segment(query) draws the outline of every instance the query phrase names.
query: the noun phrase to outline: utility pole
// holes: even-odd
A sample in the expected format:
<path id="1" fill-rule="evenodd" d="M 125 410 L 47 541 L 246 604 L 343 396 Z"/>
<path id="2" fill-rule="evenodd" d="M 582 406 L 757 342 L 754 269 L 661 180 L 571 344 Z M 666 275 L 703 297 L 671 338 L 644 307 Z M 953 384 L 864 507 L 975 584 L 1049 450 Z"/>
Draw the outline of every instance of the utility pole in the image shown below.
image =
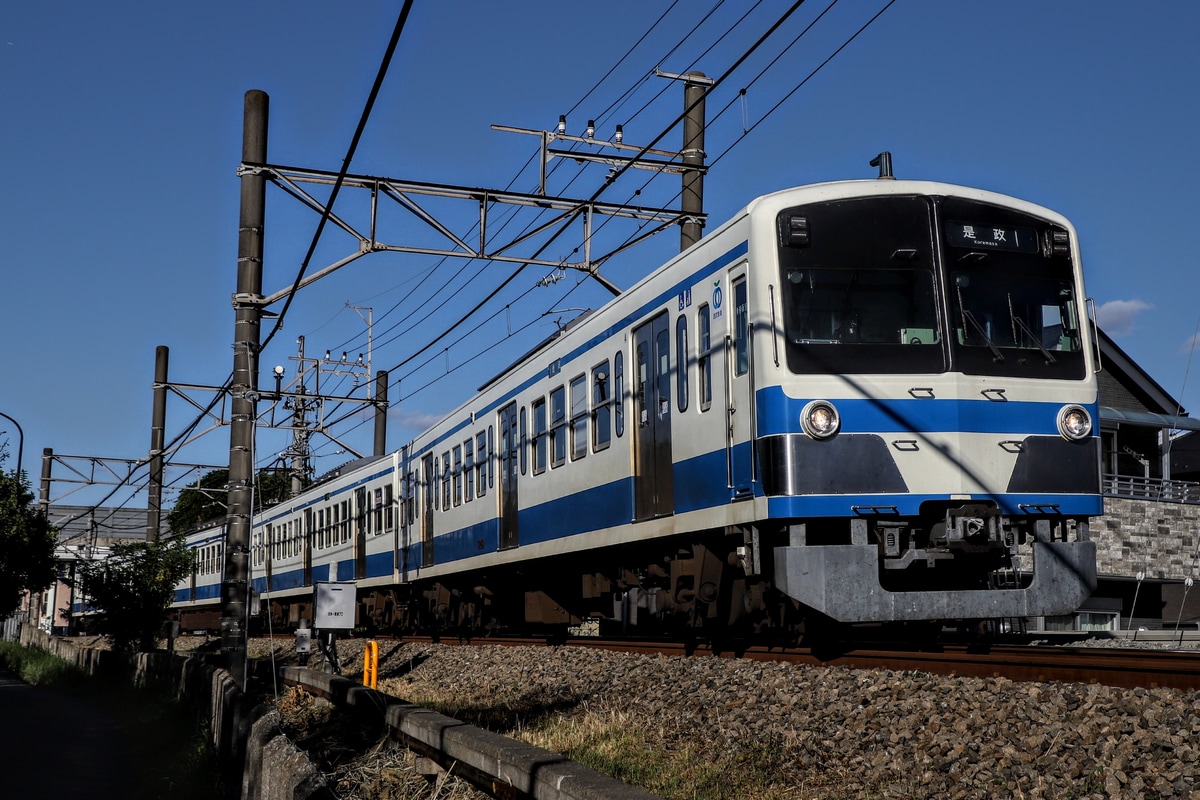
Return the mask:
<path id="1" fill-rule="evenodd" d="M 692 72 L 682 77 L 685 81 L 684 104 L 686 115 L 683 124 L 682 162 L 688 169 L 682 173 L 681 210 L 685 216 L 681 228 L 681 252 L 699 241 L 702 236 L 704 163 L 705 159 L 704 145 L 706 118 L 706 105 L 705 101 L 707 89 L 713 82 L 700 72 Z"/>
<path id="2" fill-rule="evenodd" d="M 387 454 L 386 443 L 386 428 L 388 401 L 387 396 L 389 373 L 385 370 L 379 370 L 376 374 L 375 398 L 374 443 L 373 455 L 380 456 Z"/>
<path id="3" fill-rule="evenodd" d="M 297 496 L 303 489 L 308 472 L 310 451 L 309 446 L 310 433 L 307 417 L 308 401 L 306 395 L 305 377 L 307 366 L 305 358 L 305 336 L 300 336 L 297 340 L 298 348 L 299 378 L 295 395 L 290 400 L 293 412 L 292 426 L 293 430 L 293 440 L 289 450 L 291 458 L 291 496 Z"/>
<path id="4" fill-rule="evenodd" d="M 228 505 L 222 596 L 221 636 L 228 669 L 236 685 L 243 690 L 246 685 L 247 617 L 249 590 L 249 549 L 254 458 L 255 426 L 257 414 L 257 376 L 262 305 L 263 247 L 265 212 L 265 175 L 252 169 L 241 176 L 238 246 L 237 289 L 233 299 L 235 314 L 233 375 L 230 388 L 231 406 Z M 245 93 L 242 162 L 250 164 L 266 164 L 269 99 L 265 91 L 251 90 Z"/>
<path id="5" fill-rule="evenodd" d="M 168 375 L 169 347 L 159 345 L 156 349 L 154 388 L 152 411 L 152 424 L 150 453 L 146 541 L 156 541 L 160 535 L 161 515 L 161 499 L 163 483 L 163 453 L 165 438 L 165 422 Z"/>

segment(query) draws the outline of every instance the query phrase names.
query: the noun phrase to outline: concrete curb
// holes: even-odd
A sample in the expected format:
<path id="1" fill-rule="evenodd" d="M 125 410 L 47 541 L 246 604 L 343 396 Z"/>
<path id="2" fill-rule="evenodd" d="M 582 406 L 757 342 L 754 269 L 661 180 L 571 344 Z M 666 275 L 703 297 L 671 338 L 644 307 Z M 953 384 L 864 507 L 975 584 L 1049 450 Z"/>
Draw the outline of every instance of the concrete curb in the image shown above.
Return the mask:
<path id="1" fill-rule="evenodd" d="M 285 683 L 306 688 L 367 719 L 373 717 L 387 726 L 390 735 L 415 751 L 474 783 L 485 791 L 502 796 L 519 796 L 542 800 L 655 800 L 656 796 L 567 759 L 561 755 L 464 723 L 452 718 L 361 686 L 348 679 L 299 667 L 282 667 L 279 674 Z"/>

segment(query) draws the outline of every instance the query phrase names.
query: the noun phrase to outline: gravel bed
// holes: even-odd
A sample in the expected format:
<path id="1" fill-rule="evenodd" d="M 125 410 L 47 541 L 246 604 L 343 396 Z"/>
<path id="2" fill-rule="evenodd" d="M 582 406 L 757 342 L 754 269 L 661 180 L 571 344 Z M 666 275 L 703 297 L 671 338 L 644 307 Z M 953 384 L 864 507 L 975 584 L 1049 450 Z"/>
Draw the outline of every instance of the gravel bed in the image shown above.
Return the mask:
<path id="1" fill-rule="evenodd" d="M 629 655 L 568 646 L 552 648 L 381 643 L 380 688 L 403 698 L 409 688 L 443 693 L 487 720 L 492 709 L 495 729 L 510 733 L 538 714 L 577 715 L 617 711 L 655 737 L 655 744 L 667 750 L 701 742 L 712 752 L 735 759 L 749 747 L 778 752 L 780 796 L 811 798 L 1113 798 L 1172 797 L 1200 799 L 1200 692 L 1159 689 L 1124 689 L 1095 685 L 938 676 L 920 672 L 815 667 L 719 658 Z M 346 676 L 361 675 L 362 641 L 345 639 L 338 644 Z M 270 649 L 260 644 L 251 647 L 251 655 Z M 292 655 L 276 644 L 281 659 Z"/>

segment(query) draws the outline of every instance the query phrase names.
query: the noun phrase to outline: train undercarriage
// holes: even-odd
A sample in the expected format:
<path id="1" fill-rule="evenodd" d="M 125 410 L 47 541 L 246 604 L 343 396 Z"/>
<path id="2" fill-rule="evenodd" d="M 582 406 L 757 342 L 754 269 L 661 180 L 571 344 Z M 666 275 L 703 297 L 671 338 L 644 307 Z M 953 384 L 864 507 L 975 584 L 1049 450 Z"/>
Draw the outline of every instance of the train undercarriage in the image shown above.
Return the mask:
<path id="1" fill-rule="evenodd" d="M 1087 541 L 1087 519 L 1005 517 L 987 503 L 938 507 L 920 520 L 892 516 L 801 522 L 786 525 L 733 527 L 656 541 L 394 586 L 359 589 L 357 628 L 372 634 L 428 634 L 463 637 L 538 632 L 553 636 L 584 629 L 599 635 L 638 635 L 793 643 L 827 633 L 839 623 L 898 623 L 927 628 L 930 622 L 1020 618 L 1073 612 L 1095 587 L 1094 545 Z M 296 629 L 312 619 L 312 596 L 264 597 L 252 627 L 279 632 Z M 194 629 L 185 610 L 181 623 L 185 630 Z M 205 629 L 216 618 L 203 618 Z"/>

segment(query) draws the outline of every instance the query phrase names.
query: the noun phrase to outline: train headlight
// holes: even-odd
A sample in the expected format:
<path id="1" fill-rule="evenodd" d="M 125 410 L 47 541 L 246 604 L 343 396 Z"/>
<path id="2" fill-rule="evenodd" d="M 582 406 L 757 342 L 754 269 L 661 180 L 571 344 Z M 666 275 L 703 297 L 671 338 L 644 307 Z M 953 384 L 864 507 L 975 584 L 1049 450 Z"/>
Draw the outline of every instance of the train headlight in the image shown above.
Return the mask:
<path id="1" fill-rule="evenodd" d="M 1085 408 L 1075 405 L 1068 405 L 1061 409 L 1058 416 L 1058 430 L 1063 437 L 1070 441 L 1079 441 L 1091 435 L 1093 424 L 1090 415 Z"/>
<path id="2" fill-rule="evenodd" d="M 816 400 L 807 404 L 802 411 L 800 420 L 803 431 L 813 439 L 825 439 L 831 437 L 838 431 L 840 424 L 840 418 L 834 406 L 830 402 L 822 400 Z"/>

